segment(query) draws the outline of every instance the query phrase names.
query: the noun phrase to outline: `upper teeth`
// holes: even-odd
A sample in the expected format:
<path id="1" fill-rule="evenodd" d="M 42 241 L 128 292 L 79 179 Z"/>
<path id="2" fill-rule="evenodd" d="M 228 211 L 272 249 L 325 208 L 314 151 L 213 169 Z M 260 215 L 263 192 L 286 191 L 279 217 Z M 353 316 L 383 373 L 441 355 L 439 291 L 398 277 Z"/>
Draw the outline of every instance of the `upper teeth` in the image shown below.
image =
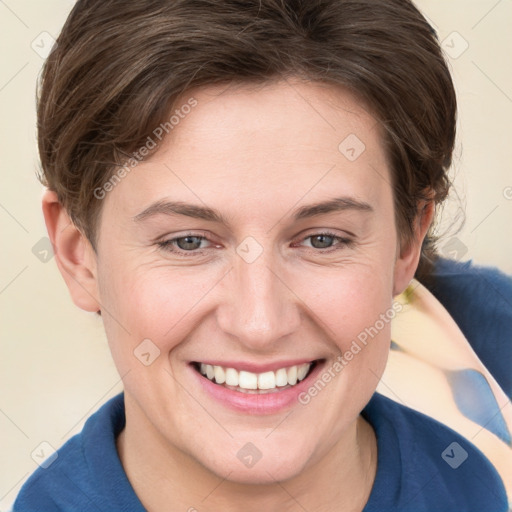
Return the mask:
<path id="1" fill-rule="evenodd" d="M 254 390 L 258 389 L 265 390 L 272 389 L 289 385 L 294 385 L 299 381 L 303 380 L 311 367 L 311 363 L 307 363 L 279 369 L 275 371 L 270 371 L 258 374 L 246 371 L 239 371 L 233 368 L 228 368 L 220 366 L 200 363 L 200 372 L 210 380 L 214 381 L 219 384 L 224 384 L 245 389 Z"/>

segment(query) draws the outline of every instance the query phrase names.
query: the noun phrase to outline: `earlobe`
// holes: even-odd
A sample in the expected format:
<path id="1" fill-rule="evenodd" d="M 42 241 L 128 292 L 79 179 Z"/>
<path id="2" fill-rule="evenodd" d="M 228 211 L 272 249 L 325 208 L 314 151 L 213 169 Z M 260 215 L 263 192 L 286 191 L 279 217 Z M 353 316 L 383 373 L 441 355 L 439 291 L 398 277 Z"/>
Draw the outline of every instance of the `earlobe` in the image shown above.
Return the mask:
<path id="1" fill-rule="evenodd" d="M 422 243 L 432 222 L 435 210 L 434 200 L 422 202 L 418 209 L 418 214 L 416 219 L 413 239 L 404 247 L 398 249 L 399 253 L 395 263 L 394 278 L 393 296 L 397 296 L 404 291 L 414 276 L 420 259 Z"/>
<path id="2" fill-rule="evenodd" d="M 90 243 L 80 230 L 73 224 L 63 206 L 58 200 L 57 195 L 54 191 L 46 190 L 43 195 L 42 204 L 43 213 L 49 237 L 52 243 L 58 267 L 65 281 L 73 301 L 77 306 L 86 311 L 97 312 L 100 308 L 98 297 L 96 262 L 96 255 Z"/>

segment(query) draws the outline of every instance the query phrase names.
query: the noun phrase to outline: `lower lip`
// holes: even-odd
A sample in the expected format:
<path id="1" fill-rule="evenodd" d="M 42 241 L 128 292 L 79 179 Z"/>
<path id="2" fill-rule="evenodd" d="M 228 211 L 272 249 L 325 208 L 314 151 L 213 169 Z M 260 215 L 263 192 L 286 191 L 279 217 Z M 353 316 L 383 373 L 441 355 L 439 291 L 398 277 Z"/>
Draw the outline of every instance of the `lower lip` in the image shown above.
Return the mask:
<path id="1" fill-rule="evenodd" d="M 215 400 L 227 407 L 246 414 L 261 415 L 278 413 L 294 405 L 299 404 L 298 398 L 301 393 L 307 390 L 316 377 L 320 372 L 323 366 L 323 362 L 318 362 L 306 378 L 295 385 L 287 388 L 281 391 L 265 393 L 247 393 L 236 391 L 215 383 L 200 374 L 194 367 L 190 366 L 190 368 L 206 393 Z"/>

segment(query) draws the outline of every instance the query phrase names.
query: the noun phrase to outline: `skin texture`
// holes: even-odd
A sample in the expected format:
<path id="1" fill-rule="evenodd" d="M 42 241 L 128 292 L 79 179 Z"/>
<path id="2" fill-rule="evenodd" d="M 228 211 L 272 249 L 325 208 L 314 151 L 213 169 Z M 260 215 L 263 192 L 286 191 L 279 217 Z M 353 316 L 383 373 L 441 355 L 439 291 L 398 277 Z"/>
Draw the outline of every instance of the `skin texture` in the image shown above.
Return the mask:
<path id="1" fill-rule="evenodd" d="M 392 298 L 404 290 L 417 268 L 421 242 L 432 219 L 433 205 L 424 205 L 418 218 L 414 243 L 401 248 L 395 227 L 391 179 L 378 123 L 354 96 L 342 89 L 295 80 L 258 86 L 211 87 L 189 92 L 184 100 L 193 95 L 198 105 L 173 129 L 150 158 L 141 163 L 103 198 L 96 251 L 72 224 L 51 190 L 44 195 L 43 210 L 58 264 L 76 305 L 88 311 L 100 310 L 115 363 L 124 382 L 127 425 L 117 441 L 122 463 L 134 488 L 147 510 L 196 510 L 298 511 L 361 510 L 369 497 L 376 470 L 377 453 L 374 431 L 359 414 L 373 394 L 386 363 L 390 341 L 390 323 L 307 405 L 296 403 L 275 414 L 253 415 L 237 412 L 213 399 L 200 386 L 190 361 L 242 361 L 260 364 L 297 359 L 322 359 L 328 369 L 359 334 L 392 307 Z M 182 201 L 219 210 L 228 224 L 178 215 L 157 214 L 138 221 L 133 218 L 158 200 Z M 337 197 L 347 197 L 370 204 L 372 211 L 348 209 L 293 221 L 296 208 Z M 179 255 L 159 246 L 157 242 L 189 234 L 208 238 L 195 244 L 195 253 L 173 246 Z M 364 151 L 352 162 L 337 147 L 352 133 L 366 145 Z M 147 367 L 133 353 L 145 338 L 159 348 L 161 354 Z M 248 469 L 236 454 L 249 441 L 263 454 L 258 463 Z M 236 251 L 251 236 L 260 246 L 261 254 L 249 264 Z M 311 237 L 326 230 L 351 241 L 348 245 L 335 238 L 323 246 Z"/>

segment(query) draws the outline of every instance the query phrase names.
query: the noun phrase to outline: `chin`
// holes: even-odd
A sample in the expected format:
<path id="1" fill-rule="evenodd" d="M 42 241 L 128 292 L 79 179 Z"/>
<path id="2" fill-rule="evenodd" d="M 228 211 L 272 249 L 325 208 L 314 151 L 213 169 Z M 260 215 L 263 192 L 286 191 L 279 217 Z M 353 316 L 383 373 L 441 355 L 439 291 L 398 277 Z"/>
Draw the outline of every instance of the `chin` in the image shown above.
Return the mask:
<path id="1" fill-rule="evenodd" d="M 261 459 L 256 465 L 251 468 L 244 467 L 240 464 L 232 464 L 231 467 L 223 468 L 218 468 L 222 472 L 216 471 L 214 472 L 221 478 L 237 484 L 252 485 L 267 485 L 292 479 L 300 474 L 303 468 L 303 462 L 290 460 L 282 461 L 271 461 L 263 462 Z"/>
<path id="2" fill-rule="evenodd" d="M 289 450 L 281 444 L 277 446 L 272 443 L 266 443 L 266 447 L 260 442 L 261 450 L 257 448 L 255 444 L 249 442 L 245 443 L 235 442 L 236 447 L 217 453 L 210 453 L 206 461 L 203 452 L 197 460 L 209 471 L 224 480 L 239 484 L 258 485 L 273 484 L 277 481 L 286 481 L 299 475 L 304 469 L 310 459 L 310 454 L 300 447 L 302 443 L 290 443 Z"/>

